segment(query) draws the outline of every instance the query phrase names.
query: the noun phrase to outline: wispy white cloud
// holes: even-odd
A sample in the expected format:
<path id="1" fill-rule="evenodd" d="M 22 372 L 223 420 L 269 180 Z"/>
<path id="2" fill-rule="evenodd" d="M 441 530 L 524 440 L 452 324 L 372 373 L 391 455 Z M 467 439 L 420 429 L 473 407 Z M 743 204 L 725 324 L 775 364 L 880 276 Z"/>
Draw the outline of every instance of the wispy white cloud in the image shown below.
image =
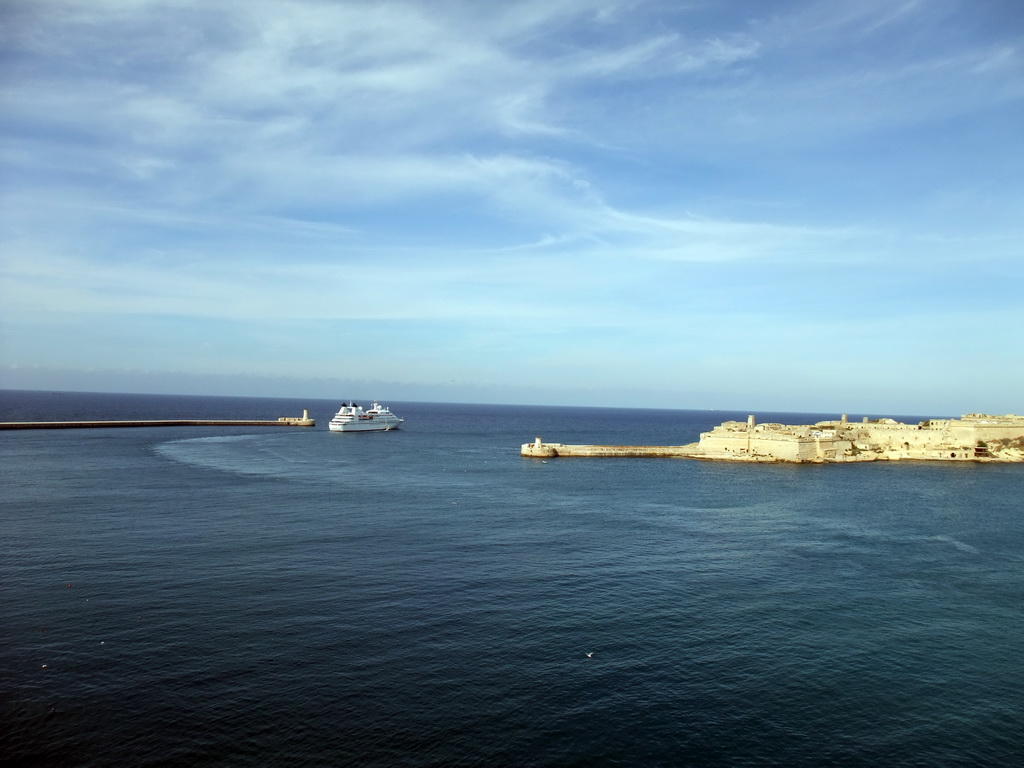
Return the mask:
<path id="1" fill-rule="evenodd" d="M 674 348 L 693 362 L 708 344 L 745 346 L 745 329 L 756 324 L 759 338 L 793 332 L 812 317 L 864 351 L 874 337 L 856 333 L 857 315 L 904 325 L 910 338 L 924 330 L 979 251 L 1004 285 L 1021 276 L 1013 245 L 1020 239 L 1019 138 L 1011 128 L 1024 100 L 1024 57 L 1011 25 L 987 20 L 965 1 L 823 4 L 798 0 L 772 6 L 650 0 L 519 0 L 502 4 L 288 0 L 38 0 L 6 4 L 0 30 L 11 64 L 0 87 L 4 172 L 1 267 L 7 324 L 29 334 L 34 315 L 149 318 L 261 326 L 270 318 L 291 324 L 354 323 L 362 327 L 443 328 L 403 350 L 424 365 L 463 365 L 440 351 L 458 341 L 508 350 L 509 366 L 558 361 L 568 383 L 573 366 L 593 377 L 608 353 L 627 359 Z M 869 291 L 871 277 L 908 286 L 916 269 L 923 300 Z M 842 281 L 856 285 L 857 300 L 830 304 L 800 298 L 829 296 Z M 985 299 L 975 292 L 957 305 L 982 310 Z M 752 316 L 738 312 L 735 297 L 761 306 Z M 361 289 L 385 277 L 385 297 Z M 159 321 L 137 332 L 158 334 Z M 497 350 L 487 365 L 502 369 Z"/>

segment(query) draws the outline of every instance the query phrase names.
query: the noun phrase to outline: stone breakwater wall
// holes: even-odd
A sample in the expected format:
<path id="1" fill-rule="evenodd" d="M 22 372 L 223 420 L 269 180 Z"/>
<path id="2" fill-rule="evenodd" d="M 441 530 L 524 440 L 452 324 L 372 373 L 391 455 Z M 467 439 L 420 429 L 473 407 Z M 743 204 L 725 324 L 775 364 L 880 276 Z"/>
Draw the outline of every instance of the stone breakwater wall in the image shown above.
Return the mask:
<path id="1" fill-rule="evenodd" d="M 569 445 L 543 442 L 540 437 L 522 446 L 521 456 L 537 458 L 564 457 L 662 457 L 751 462 L 824 463 L 913 460 L 970 462 L 1024 462 L 1024 416 L 969 414 L 959 419 L 932 419 L 908 425 L 888 418 L 850 423 L 846 417 L 810 425 L 758 424 L 753 415 L 745 422 L 728 421 L 700 435 L 700 443 L 676 446 Z"/>
<path id="2" fill-rule="evenodd" d="M 307 417 L 282 417 L 275 421 L 267 420 L 142 420 L 120 421 L 77 421 L 55 422 L 0 422 L 0 430 L 60 429 L 77 428 L 118 428 L 141 427 L 198 426 L 289 426 L 310 427 L 315 426 L 315 420 Z"/>
<path id="3" fill-rule="evenodd" d="M 569 457 L 644 457 L 667 458 L 691 458 L 698 447 L 696 443 L 684 446 L 636 446 L 614 445 L 571 445 L 559 443 L 543 443 L 539 437 L 532 443 L 523 444 L 520 454 L 525 457 L 538 458 Z"/>

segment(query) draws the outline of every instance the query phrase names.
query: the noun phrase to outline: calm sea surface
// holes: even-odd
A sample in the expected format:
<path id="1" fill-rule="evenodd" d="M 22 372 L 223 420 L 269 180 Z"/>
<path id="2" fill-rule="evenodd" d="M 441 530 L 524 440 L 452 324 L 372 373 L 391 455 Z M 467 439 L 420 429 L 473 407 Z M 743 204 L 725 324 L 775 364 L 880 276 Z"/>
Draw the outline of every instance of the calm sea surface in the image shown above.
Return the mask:
<path id="1" fill-rule="evenodd" d="M 331 434 L 325 425 L 340 402 L 0 392 L 0 420 L 127 418 L 270 418 L 312 411 L 317 428 L 157 428 L 0 432 L 0 764 L 17 766 L 1011 766 L 1024 760 L 1024 465 L 885 463 L 825 466 L 741 465 L 666 459 L 521 459 L 518 446 L 538 436 L 558 442 L 682 444 L 721 421 L 747 413 L 388 403 L 407 423 L 391 433 Z M 824 416 L 758 414 L 762 420 L 804 421 Z"/>

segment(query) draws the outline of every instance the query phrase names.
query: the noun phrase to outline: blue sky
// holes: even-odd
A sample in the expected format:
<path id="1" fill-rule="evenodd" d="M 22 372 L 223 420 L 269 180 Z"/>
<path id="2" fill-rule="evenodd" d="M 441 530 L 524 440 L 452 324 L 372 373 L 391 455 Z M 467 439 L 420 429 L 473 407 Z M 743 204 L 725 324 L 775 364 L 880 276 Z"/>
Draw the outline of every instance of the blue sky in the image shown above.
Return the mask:
<path id="1" fill-rule="evenodd" d="M 1022 411 L 1024 373 L 1024 7 L 1016 0 L 736 0 L 539 0 L 414 2 L 303 0 L 7 0 L 1 6 L 0 384 L 9 387 L 384 399 L 928 414 Z"/>

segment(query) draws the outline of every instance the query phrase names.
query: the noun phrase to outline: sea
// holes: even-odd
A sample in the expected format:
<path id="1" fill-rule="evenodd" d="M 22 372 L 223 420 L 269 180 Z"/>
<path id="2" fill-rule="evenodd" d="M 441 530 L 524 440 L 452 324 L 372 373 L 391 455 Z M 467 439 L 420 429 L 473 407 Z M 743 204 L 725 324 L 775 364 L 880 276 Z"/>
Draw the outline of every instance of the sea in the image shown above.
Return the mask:
<path id="1" fill-rule="evenodd" d="M 118 419 L 275 419 L 309 410 L 317 427 L 176 427 L 3 431 L 0 441 L 0 764 L 7 766 L 1005 766 L 1024 765 L 1024 465 L 916 462 L 827 465 L 741 464 L 650 458 L 521 458 L 520 445 L 540 436 L 548 442 L 678 445 L 743 412 L 386 402 L 406 422 L 395 432 L 338 434 L 326 430 L 337 401 L 0 391 L 0 421 Z M 802 424 L 839 414 L 758 414 L 759 420 Z"/>

